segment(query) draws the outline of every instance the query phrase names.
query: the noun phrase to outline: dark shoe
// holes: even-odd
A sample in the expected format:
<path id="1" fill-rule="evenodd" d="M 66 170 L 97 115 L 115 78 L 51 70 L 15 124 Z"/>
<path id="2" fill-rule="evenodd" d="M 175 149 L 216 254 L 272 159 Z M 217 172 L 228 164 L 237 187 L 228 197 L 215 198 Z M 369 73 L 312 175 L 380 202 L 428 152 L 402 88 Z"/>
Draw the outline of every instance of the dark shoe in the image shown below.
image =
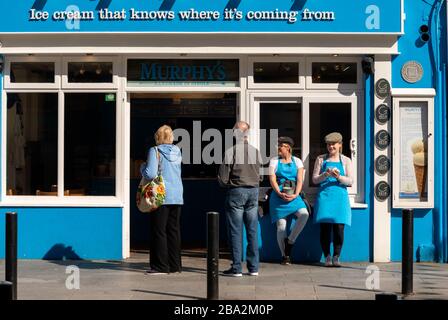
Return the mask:
<path id="1" fill-rule="evenodd" d="M 292 248 L 293 246 L 294 245 L 290 244 L 288 238 L 285 238 L 284 241 L 285 250 L 284 248 L 285 254 L 285 256 L 290 257 Z"/>
<path id="2" fill-rule="evenodd" d="M 144 273 L 147 275 L 165 275 L 169 273 L 165 272 L 161 272 L 157 270 L 151 268 L 151 269 L 148 270 Z"/>
<path id="3" fill-rule="evenodd" d="M 281 264 L 284 265 L 290 265 L 291 263 L 290 257 L 288 256 L 284 256 L 283 255 Z"/>
<path id="4" fill-rule="evenodd" d="M 231 267 L 230 269 L 223 271 L 223 275 L 225 276 L 238 277 L 242 277 L 242 272 L 238 272 L 234 271 Z"/>

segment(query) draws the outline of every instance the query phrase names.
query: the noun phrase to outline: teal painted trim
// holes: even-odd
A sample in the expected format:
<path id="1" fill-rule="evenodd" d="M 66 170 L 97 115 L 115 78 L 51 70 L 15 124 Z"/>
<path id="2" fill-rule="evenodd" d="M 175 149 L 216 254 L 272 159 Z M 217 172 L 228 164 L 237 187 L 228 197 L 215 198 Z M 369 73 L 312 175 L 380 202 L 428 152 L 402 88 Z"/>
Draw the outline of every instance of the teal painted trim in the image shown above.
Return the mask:
<path id="1" fill-rule="evenodd" d="M 0 208 L 0 258 L 4 258 L 5 240 L 5 212 L 12 211 L 17 212 L 18 218 L 18 259 L 74 260 L 95 259 L 122 259 L 122 208 Z"/>
<path id="2" fill-rule="evenodd" d="M 4 66 L 5 68 L 4 62 L 3 63 L 3 70 L 1 70 L 0 75 L 0 107 L 3 105 L 2 102 L 3 85 L 4 71 Z M 0 112 L 0 132 L 3 132 L 2 127 L 2 112 Z M 0 54 L 0 57 L 1 61 L 5 61 L 4 60 L 4 56 Z M 2 185 L 0 182 L 0 196 L 2 192 Z M 0 181 L 2 181 L 1 179 L 3 178 L 1 174 L 1 169 L 0 172 Z M 0 150 L 2 150 L 1 139 L 0 140 Z M 1 138 L 1 133 L 0 136 Z M 1 107 L 0 109 L 1 111 Z M 6 156 L 5 157 L 6 159 Z"/>

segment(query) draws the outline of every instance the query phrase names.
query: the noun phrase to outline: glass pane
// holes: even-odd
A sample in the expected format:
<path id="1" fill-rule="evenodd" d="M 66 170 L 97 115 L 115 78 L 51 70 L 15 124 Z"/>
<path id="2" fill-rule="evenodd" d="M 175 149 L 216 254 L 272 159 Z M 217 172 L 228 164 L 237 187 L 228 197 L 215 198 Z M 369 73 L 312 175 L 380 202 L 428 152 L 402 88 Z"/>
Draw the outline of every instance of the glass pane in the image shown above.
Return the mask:
<path id="1" fill-rule="evenodd" d="M 276 137 L 285 136 L 291 137 L 294 141 L 293 154 L 301 159 L 302 151 L 301 139 L 302 125 L 302 107 L 301 103 L 260 103 L 260 129 L 265 129 L 267 132 L 260 131 L 260 151 L 263 157 L 267 157 L 269 159 L 278 156 L 277 146 L 278 142 L 270 140 Z M 263 186 L 269 186 L 269 182 L 268 179 L 264 179 L 262 183 Z M 277 135 L 271 135 L 269 130 L 277 130 Z M 265 166 L 268 167 L 268 162 L 265 160 Z"/>
<path id="2" fill-rule="evenodd" d="M 254 64 L 254 83 L 299 83 L 299 63 L 267 62 L 258 62 Z"/>
<path id="3" fill-rule="evenodd" d="M 8 93 L 7 99 L 7 195 L 35 195 L 39 192 L 43 195 L 57 195 L 57 152 L 58 130 L 58 95 L 54 93 Z"/>
<path id="4" fill-rule="evenodd" d="M 337 63 L 329 62 L 320 62 L 318 63 L 312 63 L 312 79 L 313 83 L 344 83 L 357 84 L 357 63 L 349 63 L 335 62 Z"/>
<path id="5" fill-rule="evenodd" d="M 115 196 L 116 140 L 116 104 L 115 93 L 71 93 L 65 95 L 65 146 L 64 171 L 65 191 L 70 195 Z"/>
<path id="6" fill-rule="evenodd" d="M 225 129 L 232 129 L 236 120 L 237 95 L 232 93 L 163 93 L 153 94 L 143 93 L 133 95 L 131 103 L 131 176 L 137 180 L 141 177 L 139 169 L 141 163 L 146 161 L 148 149 L 155 145 L 154 134 L 160 126 L 165 124 L 170 125 L 173 130 L 182 129 L 188 134 L 188 138 L 183 136 L 175 144 L 181 143 L 183 156 L 182 173 L 183 178 L 196 178 L 216 179 L 218 166 L 222 159 L 225 149 Z M 214 129 L 222 136 L 222 143 L 217 139 L 217 148 L 208 152 L 205 148 L 215 140 L 215 135 L 208 141 L 202 138 L 202 134 L 209 129 Z M 210 155 L 211 159 L 204 159 Z"/>
<path id="7" fill-rule="evenodd" d="M 428 139 L 431 135 L 428 135 L 428 102 L 400 102 L 399 108 L 400 132 L 400 166 L 398 171 L 400 175 L 399 179 L 399 199 L 410 201 L 419 201 L 424 202 L 428 201 L 428 154 L 430 151 L 428 148 Z"/>
<path id="8" fill-rule="evenodd" d="M 69 62 L 68 65 L 68 83 L 113 83 L 113 62 Z"/>
<path id="9" fill-rule="evenodd" d="M 239 60 L 203 60 L 183 59 L 179 60 L 169 59 L 129 59 L 127 67 L 128 85 L 137 86 L 168 86 L 172 85 L 179 86 L 226 86 L 235 87 L 239 85 Z"/>
<path id="10" fill-rule="evenodd" d="M 339 132 L 342 134 L 344 143 L 343 152 L 346 156 L 352 157 L 349 149 L 349 142 L 351 139 L 351 103 L 310 103 L 310 146 L 309 165 L 310 169 L 308 172 L 311 186 L 312 184 L 312 177 L 315 161 L 319 155 L 326 154 L 327 150 L 324 138 L 328 133 L 335 132 Z"/>
<path id="11" fill-rule="evenodd" d="M 11 65 L 10 79 L 11 83 L 55 83 L 55 64 L 52 62 L 12 62 Z"/>

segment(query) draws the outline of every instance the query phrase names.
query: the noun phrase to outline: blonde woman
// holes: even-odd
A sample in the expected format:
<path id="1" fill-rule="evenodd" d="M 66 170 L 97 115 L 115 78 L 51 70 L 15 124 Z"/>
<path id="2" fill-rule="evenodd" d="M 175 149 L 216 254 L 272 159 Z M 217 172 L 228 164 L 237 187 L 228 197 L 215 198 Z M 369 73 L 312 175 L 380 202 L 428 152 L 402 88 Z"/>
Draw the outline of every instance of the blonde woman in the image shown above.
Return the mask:
<path id="1" fill-rule="evenodd" d="M 165 125 L 158 129 L 155 135 L 156 146 L 149 149 L 147 160 L 140 168 L 141 173 L 146 179 L 151 180 L 157 176 L 159 163 L 166 190 L 166 197 L 163 205 L 150 214 L 150 268 L 146 274 L 163 274 L 181 272 L 181 248 L 180 225 L 181 206 L 183 205 L 183 187 L 181 177 L 181 162 L 182 158 L 180 149 L 173 144 L 174 137 L 172 129 L 169 126 Z"/>
<path id="2" fill-rule="evenodd" d="M 344 229 L 345 225 L 351 226 L 351 209 L 347 187 L 353 183 L 351 159 L 342 154 L 342 135 L 336 131 L 327 135 L 325 138 L 328 154 L 320 155 L 316 160 L 313 173 L 313 182 L 319 185 L 319 190 L 315 204 L 315 223 L 320 223 L 320 240 L 325 259 L 325 266 L 330 267 L 330 266 L 341 267 L 339 260 L 344 238 Z M 330 253 L 331 235 L 333 232 L 333 245 L 334 251 L 332 259 Z"/>

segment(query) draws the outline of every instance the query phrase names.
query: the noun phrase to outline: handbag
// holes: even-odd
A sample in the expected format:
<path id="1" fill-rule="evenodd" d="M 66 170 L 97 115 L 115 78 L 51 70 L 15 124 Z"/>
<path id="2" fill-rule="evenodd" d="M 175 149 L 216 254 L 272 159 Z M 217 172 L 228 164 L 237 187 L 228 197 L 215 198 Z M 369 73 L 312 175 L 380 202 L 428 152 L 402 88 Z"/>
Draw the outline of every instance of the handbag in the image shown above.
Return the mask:
<path id="1" fill-rule="evenodd" d="M 309 217 L 312 217 L 313 213 L 313 207 L 312 207 L 310 202 L 307 197 L 305 192 L 302 190 L 299 194 L 306 206 L 307 210 L 309 214 Z"/>
<path id="2" fill-rule="evenodd" d="M 259 214 L 261 217 L 266 215 L 269 214 L 269 209 L 270 211 L 269 204 L 269 198 L 273 191 L 274 190 L 270 187 L 259 187 L 259 195 L 258 200 Z"/>
<path id="3" fill-rule="evenodd" d="M 142 178 L 137 189 L 136 199 L 137 207 L 142 213 L 148 213 L 154 211 L 160 207 L 164 202 L 166 197 L 166 193 L 165 184 L 163 178 L 161 174 L 161 161 L 159 152 L 157 147 L 155 147 L 156 153 L 157 151 L 158 167 L 157 176 L 150 181 L 143 177 Z"/>

